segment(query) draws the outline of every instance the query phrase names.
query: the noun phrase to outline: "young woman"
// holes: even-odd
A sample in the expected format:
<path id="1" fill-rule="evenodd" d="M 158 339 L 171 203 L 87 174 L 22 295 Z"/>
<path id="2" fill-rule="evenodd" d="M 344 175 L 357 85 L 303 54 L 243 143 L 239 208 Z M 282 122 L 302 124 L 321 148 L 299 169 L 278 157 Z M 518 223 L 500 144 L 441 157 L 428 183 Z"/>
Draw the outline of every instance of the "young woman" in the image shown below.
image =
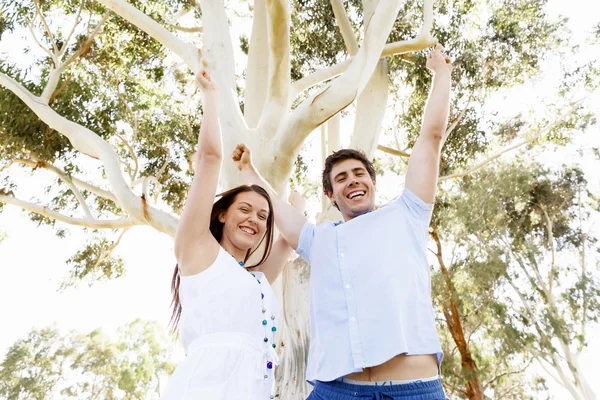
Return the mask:
<path id="1" fill-rule="evenodd" d="M 175 240 L 175 253 L 178 264 L 175 269 L 172 285 L 174 307 L 172 321 L 186 352 L 186 359 L 178 366 L 161 398 L 162 400 L 221 399 L 236 399 L 261 400 L 274 398 L 274 368 L 277 362 L 275 337 L 278 325 L 278 306 L 269 283 L 277 278 L 292 250 L 282 237 L 273 244 L 273 215 L 271 201 L 266 191 L 258 186 L 240 186 L 221 194 L 219 200 L 213 203 L 216 193 L 222 156 L 221 136 L 217 110 L 217 90 L 206 71 L 197 75 L 197 82 L 204 92 L 204 116 L 199 136 L 195 174 L 178 227 Z M 257 263 L 249 263 L 249 258 L 258 248 L 261 253 Z M 296 194 L 294 200 L 303 204 Z"/>

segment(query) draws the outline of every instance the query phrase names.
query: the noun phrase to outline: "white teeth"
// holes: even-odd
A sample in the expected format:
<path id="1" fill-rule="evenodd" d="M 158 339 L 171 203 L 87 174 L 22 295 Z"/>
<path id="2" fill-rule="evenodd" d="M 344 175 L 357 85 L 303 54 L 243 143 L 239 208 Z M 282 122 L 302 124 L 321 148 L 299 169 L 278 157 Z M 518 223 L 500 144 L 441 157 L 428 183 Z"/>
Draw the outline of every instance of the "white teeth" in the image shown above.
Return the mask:
<path id="1" fill-rule="evenodd" d="M 353 198 L 360 196 L 364 196 L 365 194 L 365 192 L 363 191 L 356 191 L 358 192 L 354 192 L 349 196 L 347 196 L 351 199 L 355 199 Z"/>
<path id="2" fill-rule="evenodd" d="M 254 235 L 256 232 L 250 229 L 246 228 L 240 228 L 242 231 L 248 234 Z"/>

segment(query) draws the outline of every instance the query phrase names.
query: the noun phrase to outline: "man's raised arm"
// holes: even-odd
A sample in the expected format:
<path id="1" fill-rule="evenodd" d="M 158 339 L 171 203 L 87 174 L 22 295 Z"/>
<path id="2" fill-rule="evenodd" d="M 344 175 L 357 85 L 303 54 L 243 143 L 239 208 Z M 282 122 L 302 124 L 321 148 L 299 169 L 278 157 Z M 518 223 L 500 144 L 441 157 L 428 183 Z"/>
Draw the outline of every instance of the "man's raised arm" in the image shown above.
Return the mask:
<path id="1" fill-rule="evenodd" d="M 273 204 L 275 216 L 275 222 L 281 234 L 293 249 L 297 249 L 301 231 L 307 220 L 300 211 L 280 198 L 276 192 L 258 172 L 252 162 L 251 153 L 247 146 L 239 144 L 234 151 L 232 155 L 234 161 L 244 177 L 245 183 L 258 185 L 267 190 L 271 198 Z"/>
<path id="2" fill-rule="evenodd" d="M 450 101 L 452 64 L 450 60 L 443 52 L 443 48 L 439 43 L 429 56 L 426 65 L 434 74 L 432 88 L 425 109 L 421 131 L 418 139 L 414 146 L 410 156 L 405 186 L 425 202 L 434 203 L 439 170 L 441 147 L 442 140 L 447 127 Z"/>

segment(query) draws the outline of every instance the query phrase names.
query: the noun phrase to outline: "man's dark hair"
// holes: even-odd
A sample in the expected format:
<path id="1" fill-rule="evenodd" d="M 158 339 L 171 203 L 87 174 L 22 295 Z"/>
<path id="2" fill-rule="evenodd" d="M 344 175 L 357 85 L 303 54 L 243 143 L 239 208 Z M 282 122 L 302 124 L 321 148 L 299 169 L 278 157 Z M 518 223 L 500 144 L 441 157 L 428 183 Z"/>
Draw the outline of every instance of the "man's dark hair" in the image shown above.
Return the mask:
<path id="1" fill-rule="evenodd" d="M 351 149 L 341 149 L 328 156 L 325 161 L 325 165 L 322 176 L 322 182 L 324 194 L 333 193 L 333 191 L 330 174 L 335 164 L 350 159 L 361 161 L 373 181 L 376 177 L 376 171 L 371 161 L 367 157 L 363 151 Z"/>

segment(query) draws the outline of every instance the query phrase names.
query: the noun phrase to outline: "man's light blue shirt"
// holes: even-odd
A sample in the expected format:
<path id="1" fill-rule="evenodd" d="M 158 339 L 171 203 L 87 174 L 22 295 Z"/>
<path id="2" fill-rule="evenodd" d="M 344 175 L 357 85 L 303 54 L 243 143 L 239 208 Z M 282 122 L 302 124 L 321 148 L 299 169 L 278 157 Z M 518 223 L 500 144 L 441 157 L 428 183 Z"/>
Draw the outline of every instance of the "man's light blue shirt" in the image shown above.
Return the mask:
<path id="1" fill-rule="evenodd" d="M 427 254 L 428 229 L 434 205 L 427 204 L 408 189 L 404 189 L 401 197 L 377 210 L 357 217 L 345 223 L 328 222 L 317 226 L 307 221 L 302 230 L 297 250 L 298 254 L 311 264 L 310 293 L 310 344 L 306 380 L 331 381 L 364 368 L 379 365 L 399 354 L 435 354 L 441 364 L 442 352 L 436 330 L 431 295 L 431 280 Z"/>

